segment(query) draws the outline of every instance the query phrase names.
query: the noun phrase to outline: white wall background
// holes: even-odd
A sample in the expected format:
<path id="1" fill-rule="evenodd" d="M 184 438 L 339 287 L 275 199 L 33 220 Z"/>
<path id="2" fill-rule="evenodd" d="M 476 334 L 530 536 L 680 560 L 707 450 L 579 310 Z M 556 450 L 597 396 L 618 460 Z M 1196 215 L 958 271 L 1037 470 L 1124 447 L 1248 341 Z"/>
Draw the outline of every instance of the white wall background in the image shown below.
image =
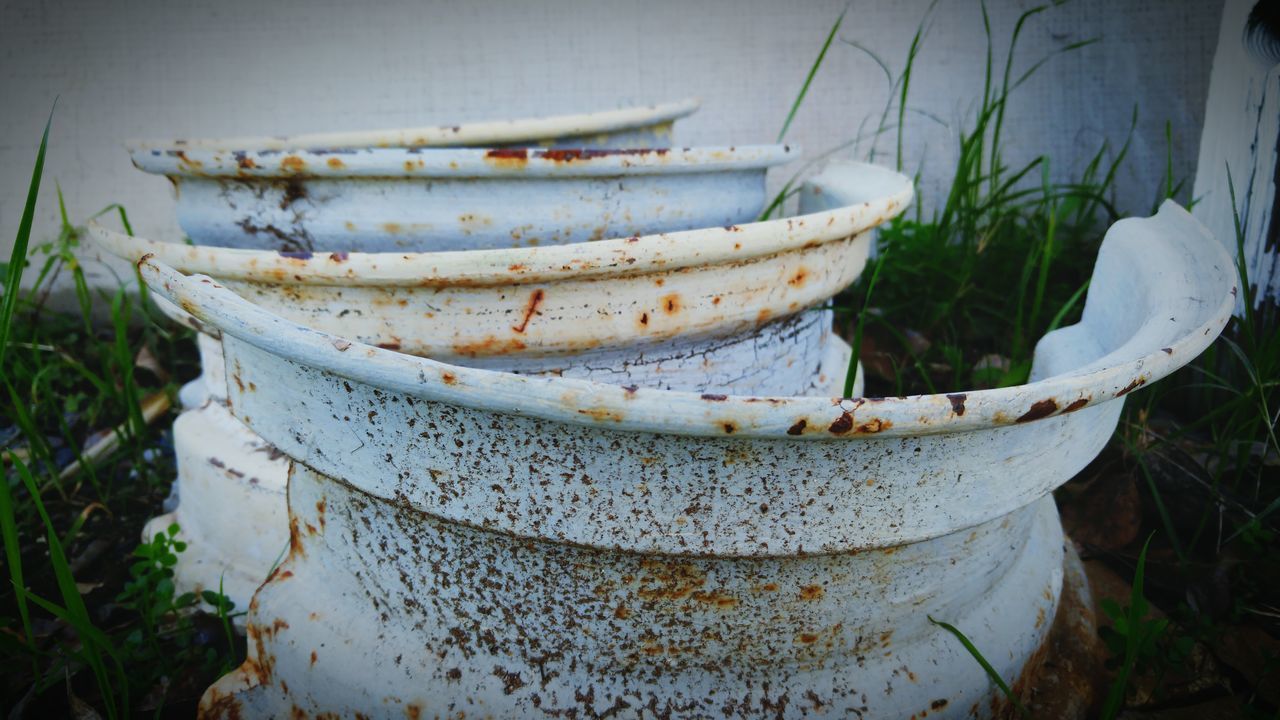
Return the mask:
<path id="1" fill-rule="evenodd" d="M 695 96 L 703 98 L 703 110 L 677 127 L 681 144 L 772 142 L 826 33 L 846 1 L 697 0 L 504 2 L 500 0 L 356 2 L 352 0 L 7 0 L 0 10 L 0 245 L 6 257 L 18 222 L 40 132 L 54 97 L 59 96 L 33 242 L 56 234 L 57 207 L 53 183 L 59 182 L 76 221 L 114 201 L 127 206 L 138 234 L 167 239 L 179 238 L 168 183 L 133 169 L 120 144 L 127 138 L 272 134 L 461 122 L 466 120 L 599 109 Z M 1015 63 L 1024 68 L 1047 52 L 1095 36 L 1099 44 L 1053 59 L 1013 97 L 1006 131 L 1012 162 L 1048 152 L 1056 175 L 1078 170 L 1104 139 L 1121 142 L 1136 104 L 1140 119 L 1121 184 L 1121 204 L 1138 212 L 1148 208 L 1165 173 L 1165 121 L 1172 123 L 1175 175 L 1193 174 L 1221 0 L 1077 0 L 1038 15 L 1027 27 Z M 923 201 L 936 197 L 956 153 L 956 134 L 981 90 L 986 45 L 977 0 L 940 0 L 912 78 L 906 145 L 909 169 L 924 162 Z M 884 74 L 865 54 L 836 42 L 787 138 L 810 156 L 853 137 L 864 117 L 878 116 L 888 94 Z M 928 1 L 853 0 L 839 38 L 861 41 L 899 71 Z M 1030 1 L 989 0 L 997 57 L 1002 59 L 1013 24 Z M 775 187 L 790 172 L 774 173 Z"/>

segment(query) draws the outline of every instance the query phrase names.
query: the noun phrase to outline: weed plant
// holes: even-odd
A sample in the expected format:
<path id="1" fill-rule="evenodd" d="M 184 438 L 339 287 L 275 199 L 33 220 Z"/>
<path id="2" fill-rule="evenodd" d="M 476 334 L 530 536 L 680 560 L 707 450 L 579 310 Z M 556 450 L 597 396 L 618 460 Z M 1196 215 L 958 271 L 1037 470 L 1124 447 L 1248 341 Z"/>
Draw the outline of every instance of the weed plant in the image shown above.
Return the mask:
<path id="1" fill-rule="evenodd" d="M 1165 124 L 1165 176 L 1150 208 L 1117 208 L 1113 199 L 1118 172 L 1127 158 L 1139 115 L 1136 106 L 1122 143 L 1104 142 L 1072 181 L 1055 181 L 1050 157 L 1041 155 L 1018 167 L 1007 165 L 1004 124 L 1011 95 L 1054 56 L 1092 44 L 1089 40 L 1064 46 L 1022 68 L 1015 63 L 1016 48 L 1029 22 L 1058 4 L 1032 8 L 1018 17 L 1000 65 L 985 5 L 980 5 L 987 41 L 982 95 L 959 137 L 959 151 L 948 192 L 927 216 L 920 208 L 885 225 L 877 235 L 877 257 L 832 307 L 866 373 L 866 395 L 892 396 L 1009 386 L 1027 382 L 1037 338 L 1079 319 L 1097 251 L 1107 228 L 1125 213 L 1149 214 L 1168 198 L 1193 207 L 1184 179 L 1174 178 L 1171 125 Z M 1274 305 L 1258 305 L 1243 260 L 1239 262 L 1240 288 L 1250 288 L 1242 309 L 1218 342 L 1188 368 L 1131 396 L 1116 436 L 1098 464 L 1136 479 L 1156 534 L 1140 547 L 1105 558 L 1134 577 L 1128 604 L 1103 604 L 1113 681 L 1098 693 L 1101 717 L 1118 717 L 1135 676 L 1155 676 L 1156 696 L 1161 697 L 1160 680 L 1179 669 L 1196 641 L 1211 647 L 1226 626 L 1240 624 L 1263 628 L 1275 637 L 1280 629 L 1280 566 L 1274 520 L 1280 505 L 1280 446 L 1275 429 L 1280 418 L 1280 313 Z M 882 140 L 892 139 L 901 171 L 912 77 L 936 1 L 917 28 L 901 70 L 893 74 L 888 63 L 858 41 L 842 41 L 872 59 L 885 73 L 890 96 L 873 130 L 860 125 L 854 138 L 825 152 L 791 178 L 766 210 L 766 217 L 778 212 L 795 193 L 801 175 L 824 157 L 872 143 L 864 158 L 876 161 Z M 995 673 L 962 631 L 939 617 L 935 623 L 954 635 L 988 673 Z M 1261 718 L 1277 711 L 1247 689 L 1242 707 Z M 796 98 L 798 107 L 839 26 L 838 20 Z M 1151 617 L 1148 590 L 1170 613 L 1175 623 Z M 1237 256 L 1243 258 L 1244 229 L 1237 226 Z M 853 388 L 856 366 L 851 362 L 844 394 Z M 1011 696 L 1012 703 L 1025 717 L 1029 710 Z M 993 684 L 1008 693 L 1004 680 L 993 675 Z M 1225 585 L 1228 601 L 1212 601 Z M 1269 672 L 1280 672 L 1280 658 L 1274 658 Z"/>
<path id="2" fill-rule="evenodd" d="M 6 583 L 0 586 L 0 649 L 6 669 L 0 703 L 15 717 L 132 717 L 139 714 L 191 716 L 202 688 L 235 664 L 243 644 L 229 632 L 234 609 L 220 593 L 177 594 L 172 577 L 177 554 L 185 550 L 175 526 L 139 544 L 143 522 L 160 508 L 175 469 L 163 421 L 152 424 L 171 404 L 179 379 L 196 373 L 190 331 L 172 330 L 156 322 L 147 298 L 130 295 L 123 282 L 113 293 L 92 291 L 75 253 L 82 230 L 71 223 L 60 191 L 61 230 L 55 241 L 31 248 L 30 237 L 48 139 L 48 124 L 40 144 L 12 255 L 2 268 L 5 278 L 0 310 L 0 437 L 5 480 L 0 486 L 0 535 L 3 539 Z M 60 275 L 74 291 L 74 310 L 61 310 L 49 295 Z M 113 205 L 94 216 L 115 213 L 126 232 L 132 232 L 125 209 Z M 35 274 L 28 290 L 21 281 L 28 272 Z M 104 314 L 110 319 L 106 326 L 93 321 Z M 214 613 L 197 608 L 202 600 Z"/>

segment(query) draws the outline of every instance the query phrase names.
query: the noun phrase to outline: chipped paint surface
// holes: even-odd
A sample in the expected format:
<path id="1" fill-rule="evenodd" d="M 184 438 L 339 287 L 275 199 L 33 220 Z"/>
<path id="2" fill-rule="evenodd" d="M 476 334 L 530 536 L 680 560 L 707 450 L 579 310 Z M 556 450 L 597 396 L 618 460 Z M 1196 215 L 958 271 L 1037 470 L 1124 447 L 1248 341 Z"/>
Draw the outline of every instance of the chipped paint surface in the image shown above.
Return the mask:
<path id="1" fill-rule="evenodd" d="M 1127 387 L 1152 383 L 1191 360 L 1219 334 L 1234 304 L 1231 260 L 1180 207 L 1167 202 L 1154 218 L 1117 222 L 1102 245 L 1081 323 L 1047 335 L 1037 347 L 1033 382 L 1016 388 L 908 398 L 766 397 L 625 387 L 575 379 L 520 376 L 409 357 L 294 324 L 245 301 L 207 278 L 188 278 L 150 259 L 139 266 L 150 287 L 223 334 L 231 412 L 294 459 L 290 491 L 291 553 L 282 567 L 258 592 L 249 621 L 250 659 L 206 694 L 204 708 L 210 717 L 328 711 L 499 717 L 524 714 L 728 717 L 987 715 L 1000 710 L 988 680 L 955 642 L 927 623 L 927 613 L 958 625 L 981 647 L 999 647 L 996 670 L 1015 679 L 1036 663 L 1062 588 L 1062 536 L 1049 493 L 1093 459 L 1115 427 Z M 751 592 L 786 592 L 763 602 Z"/>
<path id="2" fill-rule="evenodd" d="M 188 543 L 187 550 L 178 555 L 174 578 L 181 591 L 220 590 L 235 602 L 237 610 L 247 609 L 251 596 L 288 545 L 287 518 L 279 500 L 284 496 L 289 459 L 230 415 L 225 405 L 212 400 L 198 408 L 180 414 L 173 427 L 175 457 L 179 471 L 180 505 L 172 512 L 150 519 L 143 531 L 144 539 L 165 531 L 172 523 L 179 523 L 181 539 Z"/>
<path id="3" fill-rule="evenodd" d="M 746 147 L 563 150 L 547 149 L 375 148 L 288 151 L 156 150 L 134 152 L 133 161 L 139 169 L 168 176 L 176 186 L 178 223 L 188 235 L 207 246 L 269 249 L 304 257 L 310 254 L 355 251 L 458 250 L 567 244 L 637 234 L 731 225 L 755 219 L 764 207 L 766 169 L 792 159 L 797 152 L 785 146 Z"/>
<path id="4" fill-rule="evenodd" d="M 898 174 L 868 165 L 846 164 L 831 167 L 805 187 L 824 189 L 805 197 L 840 203 L 830 210 L 808 201 L 794 218 L 685 232 L 621 238 L 563 247 L 448 252 L 316 254 L 306 258 L 284 257 L 277 253 L 147 241 L 93 226 L 89 231 L 95 242 L 114 254 L 134 261 L 148 253 L 184 272 L 208 274 L 254 302 L 295 321 L 352 339 L 409 353 L 468 364 L 466 359 L 502 355 L 545 357 L 660 343 L 694 335 L 723 337 L 753 330 L 766 320 L 785 317 L 823 302 L 854 280 L 865 262 L 872 228 L 901 212 L 911 200 L 910 181 Z"/>
<path id="5" fill-rule="evenodd" d="M 201 334 L 201 358 L 206 386 L 213 390 L 197 409 L 182 413 L 173 429 L 181 498 L 177 509 L 149 521 L 143 537 L 164 531 L 171 523 L 179 523 L 190 550 L 179 555 L 174 579 L 182 591 L 216 588 L 223 581 L 223 592 L 241 608 L 247 608 L 254 591 L 278 561 L 290 538 L 285 493 L 288 464 L 279 451 L 229 415 L 226 405 L 227 379 L 221 344 Z M 624 385 L 696 390 L 739 386 L 819 396 L 840 392 L 850 348 L 829 332 L 829 314 L 814 312 L 772 323 L 757 332 L 712 346 L 700 341 L 683 348 L 666 345 L 638 353 L 600 353 L 562 359 L 563 367 L 543 374 L 604 380 Z M 258 385 L 236 370 L 229 381 L 238 390 L 257 393 Z M 802 358 L 817 358 L 804 381 L 790 367 L 805 367 Z M 513 359 L 494 358 L 495 364 L 513 366 Z"/>
<path id="6" fill-rule="evenodd" d="M 440 147 L 495 146 L 521 144 L 602 148 L 661 147 L 669 143 L 673 122 L 698 110 L 700 103 L 696 98 L 680 101 L 591 113 L 400 129 L 311 134 L 282 137 L 254 137 L 149 141 L 131 142 L 128 146 L 131 152 L 170 151 L 193 149 L 244 151 L 315 149 L 351 149 L 377 147 Z"/>
<path id="7" fill-rule="evenodd" d="M 1122 220 L 1111 228 L 1101 250 L 1081 323 L 1049 333 L 1039 344 L 1032 382 L 1023 386 L 968 392 L 960 415 L 945 394 L 895 398 L 825 398 L 732 396 L 711 406 L 696 393 L 641 389 L 635 393 L 617 386 L 570 379 L 548 380 L 449 365 L 347 341 L 320 330 L 301 328 L 246 301 L 207 278 L 192 281 L 149 257 L 139 264 L 146 280 L 196 319 L 278 355 L 353 380 L 408 393 L 423 399 L 484 408 L 512 408 L 513 397 L 528 400 L 520 413 L 537 419 L 631 431 L 718 437 L 723 435 L 722 418 L 736 419 L 739 438 L 786 439 L 799 419 L 807 421 L 799 439 L 811 440 L 915 437 L 976 431 L 1008 433 L 1031 432 L 1042 421 L 1070 427 L 1089 410 L 1115 412 L 1108 404 L 1133 384 L 1154 382 L 1190 361 L 1214 340 L 1230 317 L 1235 290 L 1230 259 L 1176 203 L 1167 202 L 1153 218 Z M 618 416 L 606 424 L 582 417 L 573 409 L 578 399 L 587 398 Z M 1038 402 L 1052 398 L 1061 410 L 1035 422 L 1014 423 Z M 1115 312 L 1118 306 L 1143 311 L 1143 315 Z"/>
<path id="8" fill-rule="evenodd" d="M 210 272 L 253 301 L 306 325 L 372 345 L 470 366 L 534 375 L 600 380 L 622 387 L 765 395 L 829 395 L 840 390 L 849 350 L 831 334 L 831 313 L 812 309 L 853 281 L 864 265 L 872 227 L 903 210 L 911 199 L 911 184 L 902 176 L 870 165 L 835 165 L 806 184 L 801 216 L 764 223 L 590 243 L 566 256 L 567 248 L 389 255 L 353 254 L 282 258 L 278 253 L 159 243 L 92 228 L 93 239 L 112 253 L 134 260 L 152 251 L 177 260 L 181 270 Z M 159 528 L 174 520 L 203 537 L 208 558 L 224 557 L 230 575 L 265 577 L 287 535 L 283 465 L 250 455 L 226 459 L 242 469 L 238 479 L 200 462 L 179 462 L 179 486 L 199 486 L 199 502 L 183 500 L 173 515 L 154 521 Z M 204 383 L 216 402 L 226 402 L 226 387 L 248 388 L 241 371 L 227 372 L 219 345 L 211 336 L 220 333 L 157 295 L 160 308 L 200 330 Z M 253 433 L 220 422 L 191 421 L 174 428 L 198 444 L 203 436 L 221 433 L 223 443 L 251 443 Z M 185 588 L 208 586 L 218 578 L 218 566 L 204 557 L 177 567 L 177 581 Z M 207 524 L 239 529 L 244 521 L 256 530 L 255 543 L 237 542 L 237 532 L 198 531 Z M 228 583 L 228 595 L 244 608 L 256 583 Z M 582 408 L 583 417 L 609 418 L 613 411 Z M 258 504 L 235 514 L 249 492 Z M 265 481 L 256 488 L 240 487 L 250 475 Z M 487 264 L 499 270 L 491 277 L 480 276 Z M 261 494 L 264 487 L 276 488 L 274 496 Z"/>

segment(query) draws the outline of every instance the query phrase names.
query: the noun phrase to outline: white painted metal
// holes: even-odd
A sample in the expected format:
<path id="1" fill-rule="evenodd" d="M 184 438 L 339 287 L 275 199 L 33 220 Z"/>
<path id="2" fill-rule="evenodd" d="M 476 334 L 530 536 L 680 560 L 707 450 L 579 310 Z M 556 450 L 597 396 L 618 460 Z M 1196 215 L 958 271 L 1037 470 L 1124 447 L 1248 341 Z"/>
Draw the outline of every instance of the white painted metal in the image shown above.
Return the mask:
<path id="1" fill-rule="evenodd" d="M 289 464 L 286 457 L 232 416 L 224 404 L 210 400 L 202 406 L 183 412 L 174 423 L 173 436 L 178 472 L 179 505 L 175 510 L 150 519 L 143 531 L 144 539 L 166 530 L 171 524 L 179 524 L 181 539 L 188 543 L 186 550 L 178 556 L 174 580 L 180 591 L 220 590 L 242 610 L 247 609 L 250 598 L 272 567 L 282 559 L 288 546 L 287 517 L 283 503 Z"/>
<path id="2" fill-rule="evenodd" d="M 625 386 L 740 394 L 828 395 L 841 393 L 849 349 L 831 334 L 831 313 L 814 309 L 852 281 L 864 265 L 871 228 L 904 210 L 913 193 L 906 177 L 874 166 L 846 163 L 831 165 L 802 188 L 801 216 L 769 222 L 559 247 L 439 253 L 318 255 L 309 259 L 282 257 L 278 253 L 155 242 L 91 227 L 90 237 L 110 252 L 132 261 L 150 253 L 187 272 L 209 273 L 271 310 L 306 325 L 372 344 L 461 364 L 530 374 L 602 380 Z M 180 558 L 175 577 L 184 588 L 215 588 L 224 572 L 226 593 L 241 609 L 278 558 L 278 549 L 287 539 L 284 465 L 267 462 L 261 453 L 234 453 L 261 440 L 221 422 L 205 421 L 215 411 L 203 411 L 175 428 L 176 444 L 200 447 L 204 438 L 219 435 L 220 467 L 201 458 L 178 457 L 180 506 L 148 526 L 150 532 L 177 522 L 203 550 Z M 226 373 L 216 331 L 161 298 L 161 307 L 201 331 L 202 386 L 224 403 L 227 383 L 242 384 L 241 372 Z M 199 487 L 199 499 L 188 501 L 187 484 Z M 246 526 L 254 529 L 253 543 L 240 542 Z"/>
<path id="3" fill-rule="evenodd" d="M 728 225 L 754 220 L 764 207 L 765 171 L 794 157 L 791 147 L 774 145 L 732 148 L 634 149 L 560 149 L 382 148 L 239 151 L 198 149 L 134 151 L 133 160 L 140 169 L 169 176 L 177 191 L 178 219 L 185 232 L 199 245 L 268 249 L 304 256 L 314 252 L 355 251 L 457 250 L 560 244 L 649 233 Z"/>
<path id="4" fill-rule="evenodd" d="M 1167 202 L 1154 218 L 1117 222 L 1103 243 L 1081 323 L 1047 335 L 1037 347 L 1034 381 L 1022 387 L 900 399 L 724 396 L 495 373 L 397 354 L 294 324 L 245 301 L 207 278 L 187 278 L 149 259 L 139 264 L 147 284 L 222 333 L 227 362 L 242 378 L 228 387 L 232 412 L 295 460 L 290 487 L 291 553 L 256 596 L 249 621 L 250 659 L 206 694 L 204 712 L 216 717 L 324 711 L 503 718 L 538 711 L 736 717 L 986 715 L 996 710 L 992 685 L 959 645 L 925 619 L 928 614 L 960 625 L 1007 679 L 1030 673 L 1062 588 L 1061 530 L 1047 494 L 1094 458 L 1114 428 L 1124 395 L 1177 369 L 1210 344 L 1230 317 L 1235 293 L 1230 258 L 1184 210 Z"/>
<path id="5" fill-rule="evenodd" d="M 548 117 L 463 123 L 459 125 L 305 134 L 280 137 L 252 137 L 135 141 L 127 144 L 131 152 L 172 151 L 197 149 L 229 151 L 276 151 L 310 149 L 340 149 L 432 147 L 500 146 L 523 145 L 540 147 L 647 148 L 670 147 L 673 121 L 694 113 L 701 104 L 696 98 L 647 106 Z"/>
<path id="6" fill-rule="evenodd" d="M 1278 202 L 1277 170 L 1280 126 L 1280 18 L 1267 0 L 1227 0 L 1223 11 L 1216 54 L 1214 58 L 1193 194 L 1197 201 L 1193 213 L 1234 256 L 1237 248 L 1236 211 L 1244 234 L 1244 258 L 1251 285 L 1257 288 L 1255 304 L 1280 302 L 1280 267 L 1277 244 L 1280 240 L 1280 224 L 1274 216 Z M 1228 182 L 1229 175 L 1237 196 L 1233 205 Z M 1238 311 L 1243 312 L 1244 295 L 1238 303 Z"/>
<path id="7" fill-rule="evenodd" d="M 90 225 L 90 238 L 113 254 L 134 261 L 147 254 L 189 273 L 206 273 L 286 317 L 370 344 L 390 345 L 405 352 L 468 364 L 469 359 L 513 355 L 542 358 L 662 343 L 692 337 L 727 338 L 826 301 L 856 277 L 866 259 L 870 229 L 901 212 L 913 196 L 910 182 L 900 174 L 870 165 L 837 162 L 806 184 L 799 217 L 563 246 L 455 252 L 395 253 L 330 253 L 288 258 L 277 253 L 149 241 Z M 793 379 L 808 382 L 807 370 Z M 548 370 L 561 369 L 550 358 Z"/>

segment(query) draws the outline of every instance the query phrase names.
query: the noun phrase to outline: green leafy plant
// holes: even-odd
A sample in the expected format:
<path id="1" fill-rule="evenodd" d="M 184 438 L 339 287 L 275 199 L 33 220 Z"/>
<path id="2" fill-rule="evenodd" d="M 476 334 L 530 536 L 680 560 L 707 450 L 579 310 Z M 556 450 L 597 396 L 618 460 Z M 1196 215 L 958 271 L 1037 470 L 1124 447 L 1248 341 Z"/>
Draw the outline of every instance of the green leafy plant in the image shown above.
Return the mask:
<path id="1" fill-rule="evenodd" d="M 1105 598 L 1098 604 L 1112 622 L 1112 626 L 1102 628 L 1102 637 L 1107 644 L 1118 667 L 1115 679 L 1108 690 L 1101 717 L 1107 720 L 1117 717 L 1123 705 L 1130 678 L 1141 663 L 1151 661 L 1157 656 L 1159 642 L 1168 629 L 1169 621 L 1163 618 L 1149 618 L 1150 608 L 1144 594 L 1144 582 L 1146 555 L 1151 539 L 1150 535 L 1143 546 L 1137 561 L 1128 604 L 1122 607 L 1111 598 Z"/>
<path id="2" fill-rule="evenodd" d="M 7 582 L 0 586 L 0 648 L 10 672 L 3 705 L 14 708 L 14 718 L 95 712 L 112 719 L 162 707 L 174 682 L 194 709 L 193 694 L 236 663 L 244 645 L 231 633 L 232 603 L 218 592 L 174 595 L 171 564 L 185 546 L 169 532 L 140 546 L 128 580 L 118 580 L 125 560 L 111 554 L 117 543 L 130 547 L 173 474 L 163 434 L 148 422 L 176 389 L 164 367 L 196 369 L 189 331 L 171 331 L 156 323 L 145 296 L 139 299 L 122 290 L 108 293 L 91 289 L 77 255 L 82 229 L 72 223 L 61 189 L 56 193 L 61 224 L 56 239 L 36 246 L 31 236 L 52 113 L 39 146 L 23 214 L 8 262 L 3 264 L 4 284 L 0 307 L 0 418 L 0 454 L 5 481 L 0 486 L 0 531 Z M 69 311 L 50 299 L 55 283 L 74 291 Z M 114 214 L 127 232 L 133 231 L 124 208 L 112 204 L 95 215 Z M 210 635 L 205 617 L 214 619 L 216 631 Z M 106 315 L 107 327 L 95 321 L 95 313 Z M 28 269 L 35 282 L 23 287 Z"/>
<path id="3" fill-rule="evenodd" d="M 179 526 L 172 523 L 165 531 L 156 533 L 150 541 L 141 543 L 133 553 L 136 560 L 130 568 L 130 578 L 116 599 L 122 607 L 133 610 L 140 619 L 140 623 L 126 635 L 122 649 L 135 669 L 151 668 L 148 685 L 152 685 L 175 666 L 202 664 L 211 671 L 224 672 L 230 668 L 227 659 L 212 645 L 199 646 L 192 640 L 196 634 L 192 611 L 203 601 L 214 609 L 227 635 L 227 647 L 234 647 L 229 621 L 234 604 L 220 592 L 205 590 L 198 594 L 191 592 L 177 593 L 174 581 L 174 568 L 178 561 L 178 555 L 186 550 L 187 544 L 178 538 Z"/>

